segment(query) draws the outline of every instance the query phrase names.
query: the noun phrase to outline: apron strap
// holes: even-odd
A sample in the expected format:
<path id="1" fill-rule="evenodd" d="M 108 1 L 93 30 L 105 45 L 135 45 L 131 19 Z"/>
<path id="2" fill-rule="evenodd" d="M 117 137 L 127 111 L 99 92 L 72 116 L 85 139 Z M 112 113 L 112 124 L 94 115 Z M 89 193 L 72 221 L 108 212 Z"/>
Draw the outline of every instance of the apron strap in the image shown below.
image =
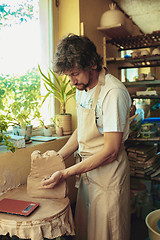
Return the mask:
<path id="1" fill-rule="evenodd" d="M 93 100 L 92 107 L 90 107 L 94 110 L 95 110 L 98 98 L 101 86 L 99 83 L 99 81 L 96 88 L 96 90 Z"/>
<path id="2" fill-rule="evenodd" d="M 106 69 L 102 68 L 101 72 L 100 72 L 97 86 L 96 91 L 94 96 L 92 105 L 91 109 L 95 110 L 98 98 L 100 91 L 101 85 L 104 85 L 105 83 L 105 70 Z M 79 106 L 81 101 L 82 91 L 81 91 L 79 96 L 77 105 Z"/>
<path id="3" fill-rule="evenodd" d="M 103 68 L 99 75 L 99 77 L 97 86 L 94 98 L 93 97 L 92 109 L 95 110 L 97 102 L 101 87 L 101 85 L 104 85 L 105 81 L 105 69 Z"/>

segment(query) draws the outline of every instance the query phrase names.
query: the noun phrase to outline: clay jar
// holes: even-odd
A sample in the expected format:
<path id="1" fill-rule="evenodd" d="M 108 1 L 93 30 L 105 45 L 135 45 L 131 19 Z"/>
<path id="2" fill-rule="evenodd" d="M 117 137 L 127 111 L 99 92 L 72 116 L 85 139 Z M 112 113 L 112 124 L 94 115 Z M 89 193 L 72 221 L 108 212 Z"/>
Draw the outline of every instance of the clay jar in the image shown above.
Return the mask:
<path id="1" fill-rule="evenodd" d="M 63 128 L 61 127 L 56 127 L 56 134 L 58 137 L 63 136 Z"/>

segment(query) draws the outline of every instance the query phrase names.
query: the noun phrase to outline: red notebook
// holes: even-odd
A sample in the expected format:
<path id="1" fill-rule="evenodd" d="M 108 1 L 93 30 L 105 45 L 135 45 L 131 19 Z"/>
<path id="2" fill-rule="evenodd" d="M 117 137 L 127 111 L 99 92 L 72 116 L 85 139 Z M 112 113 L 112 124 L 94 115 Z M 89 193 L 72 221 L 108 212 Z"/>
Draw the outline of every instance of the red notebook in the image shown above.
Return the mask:
<path id="1" fill-rule="evenodd" d="M 0 202 L 0 212 L 3 213 L 14 214 L 24 216 L 29 216 L 39 205 L 39 203 L 32 202 L 20 200 L 4 198 Z"/>

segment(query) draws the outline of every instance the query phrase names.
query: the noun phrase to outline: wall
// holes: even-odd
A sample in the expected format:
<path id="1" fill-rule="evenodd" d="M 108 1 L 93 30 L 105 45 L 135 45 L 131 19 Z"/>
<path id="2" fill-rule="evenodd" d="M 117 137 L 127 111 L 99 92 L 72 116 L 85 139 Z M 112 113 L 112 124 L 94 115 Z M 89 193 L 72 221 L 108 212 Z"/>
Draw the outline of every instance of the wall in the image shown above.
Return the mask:
<path id="1" fill-rule="evenodd" d="M 103 49 L 102 45 L 103 37 L 102 33 L 97 30 L 97 28 L 100 24 L 100 20 L 101 16 L 104 12 L 108 10 L 109 7 L 108 6 L 111 1 L 107 0 L 93 0 L 95 1 L 89 0 L 81 0 L 80 3 L 80 22 L 84 22 L 84 35 L 85 35 L 91 39 L 95 44 L 97 46 L 97 50 L 103 57 Z"/>
<path id="2" fill-rule="evenodd" d="M 56 140 L 36 145 L 33 143 L 29 147 L 29 144 L 26 148 L 18 149 L 15 153 L 7 152 L 0 153 L 0 195 L 5 192 L 20 185 L 21 184 L 25 184 L 27 180 L 27 177 L 30 172 L 30 157 L 32 152 L 36 150 L 40 150 L 43 153 L 48 150 L 53 150 L 57 151 L 65 144 L 68 139 L 68 137 L 63 137 Z M 74 186 L 75 181 L 75 177 L 71 177 L 71 178 L 66 181 L 68 181 L 69 189 L 69 195 L 71 202 L 74 202 L 76 198 L 76 190 Z M 74 164 L 75 160 L 73 156 L 73 154 L 71 157 L 67 159 L 65 163 L 67 167 L 73 164 Z"/>
<path id="3" fill-rule="evenodd" d="M 60 0 L 59 3 L 59 5 L 57 9 L 58 13 L 58 27 L 59 25 L 58 34 L 58 41 L 69 34 L 69 33 L 73 33 L 79 35 L 80 30 L 79 19 L 79 0 Z M 76 103 L 74 98 L 70 99 L 66 106 L 67 112 L 72 114 L 72 129 L 75 130 L 77 125 L 76 107 Z"/>
<path id="4" fill-rule="evenodd" d="M 109 10 L 109 4 L 113 1 L 109 0 L 97 0 L 91 1 L 93 0 L 84 1 L 86 0 L 81 0 L 80 3 L 80 22 L 84 22 L 84 35 L 85 35 L 91 39 L 95 44 L 97 48 L 98 53 L 103 57 L 103 37 L 106 36 L 96 29 L 100 26 L 100 20 L 102 15 L 105 11 Z M 117 56 L 117 51 L 111 44 L 110 46 L 106 46 L 107 56 L 107 57 L 112 56 Z M 110 66 L 109 71 L 109 72 L 113 74 L 114 76 L 119 77 L 119 74 L 117 68 L 115 71 L 115 67 Z"/>
<path id="5" fill-rule="evenodd" d="M 79 27 L 80 29 L 79 22 L 79 0 L 60 0 L 59 3 L 59 39 L 60 39 L 66 36 L 70 33 L 79 34 Z"/>

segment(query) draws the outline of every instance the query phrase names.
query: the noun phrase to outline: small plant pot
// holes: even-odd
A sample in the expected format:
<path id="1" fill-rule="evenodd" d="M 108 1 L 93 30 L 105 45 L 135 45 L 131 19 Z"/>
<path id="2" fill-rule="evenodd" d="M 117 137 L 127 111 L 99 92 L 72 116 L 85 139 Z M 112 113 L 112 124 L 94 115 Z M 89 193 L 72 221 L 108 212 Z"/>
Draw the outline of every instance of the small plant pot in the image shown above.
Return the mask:
<path id="1" fill-rule="evenodd" d="M 59 121 L 59 127 L 60 125 L 63 129 L 63 135 L 68 135 L 72 133 L 72 115 L 70 114 L 61 114 L 57 116 L 57 117 Z"/>
<path id="2" fill-rule="evenodd" d="M 56 127 L 56 134 L 58 137 L 63 136 L 63 128 L 61 127 Z"/>
<path id="3" fill-rule="evenodd" d="M 44 136 L 52 136 L 52 129 L 50 128 L 44 128 L 43 131 L 44 132 Z"/>

